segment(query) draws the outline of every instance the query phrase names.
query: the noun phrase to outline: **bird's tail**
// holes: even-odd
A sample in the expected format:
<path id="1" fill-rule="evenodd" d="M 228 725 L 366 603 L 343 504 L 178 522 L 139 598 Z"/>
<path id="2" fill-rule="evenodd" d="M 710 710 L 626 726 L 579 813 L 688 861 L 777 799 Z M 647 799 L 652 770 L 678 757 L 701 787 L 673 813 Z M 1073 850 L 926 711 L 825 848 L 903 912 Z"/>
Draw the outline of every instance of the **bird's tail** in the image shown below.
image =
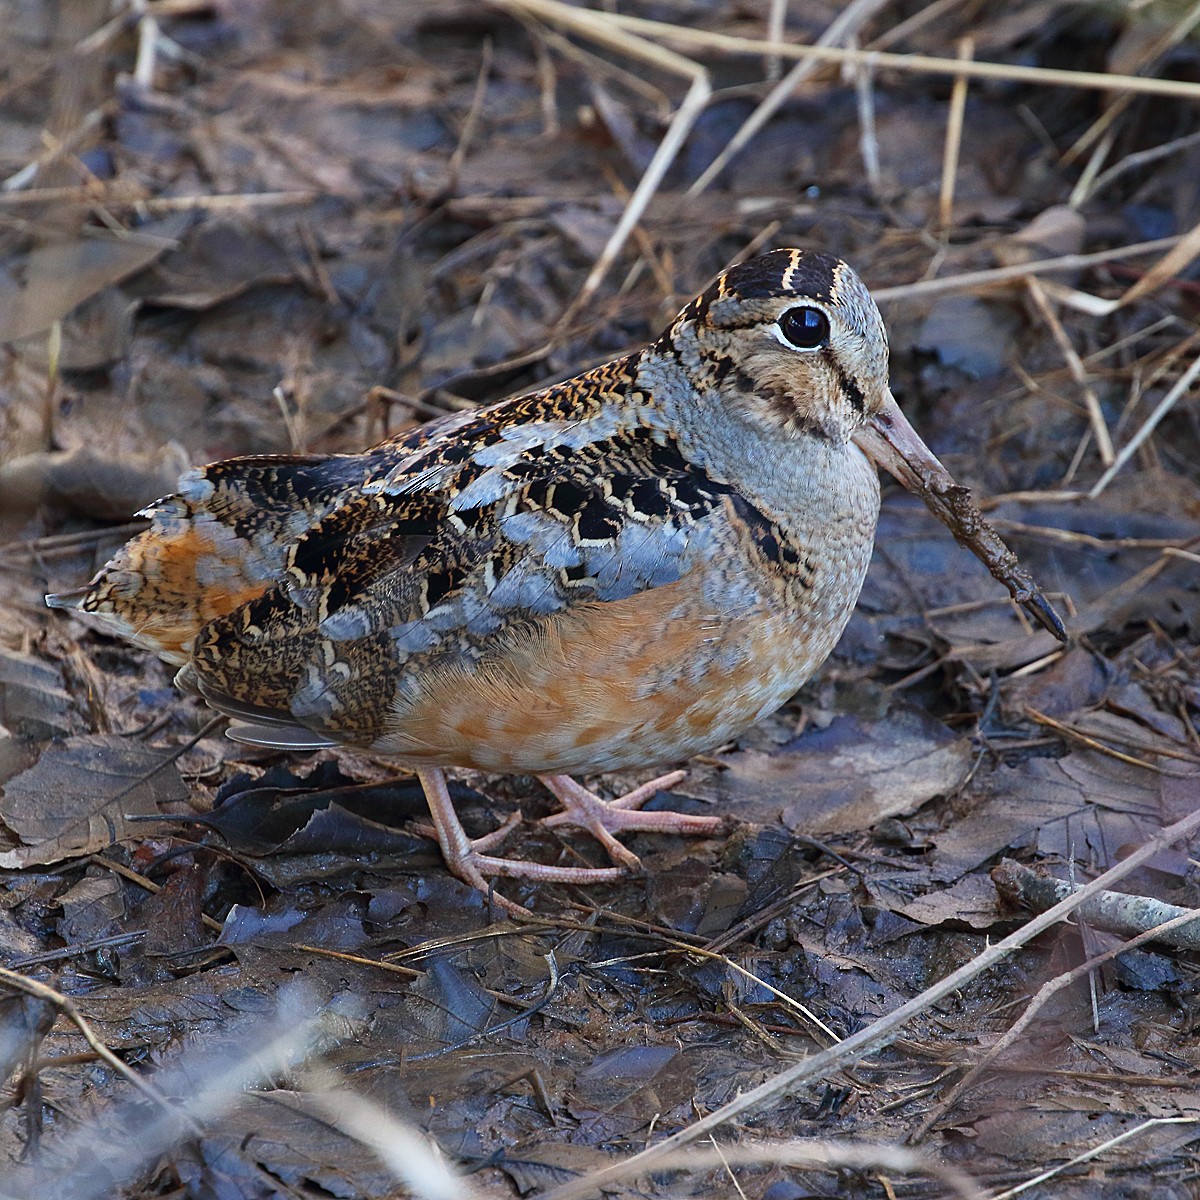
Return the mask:
<path id="1" fill-rule="evenodd" d="M 150 527 L 127 543 L 85 588 L 45 597 L 49 606 L 73 609 L 104 630 L 154 651 L 170 663 L 187 663 L 195 636 L 204 625 L 243 606 L 264 593 L 286 570 L 288 547 L 358 489 L 376 464 L 370 455 L 357 456 L 254 456 L 227 460 L 189 471 L 180 480 L 178 492 L 150 506 L 140 514 L 150 519 Z"/>

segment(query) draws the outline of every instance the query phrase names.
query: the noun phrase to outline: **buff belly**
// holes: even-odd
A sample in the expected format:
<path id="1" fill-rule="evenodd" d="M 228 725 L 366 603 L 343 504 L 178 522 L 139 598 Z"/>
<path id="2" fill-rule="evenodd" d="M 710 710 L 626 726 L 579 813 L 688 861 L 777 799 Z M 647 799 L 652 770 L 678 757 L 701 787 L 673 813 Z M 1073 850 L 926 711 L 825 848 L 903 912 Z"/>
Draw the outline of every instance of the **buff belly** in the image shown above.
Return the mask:
<path id="1" fill-rule="evenodd" d="M 618 602 L 586 606 L 517 633 L 481 663 L 431 670 L 414 688 L 416 699 L 397 704 L 389 731 L 373 747 L 417 766 L 462 766 L 503 773 L 588 773 L 668 764 L 714 748 L 782 705 L 824 660 L 840 634 L 852 604 L 822 620 L 760 605 L 735 617 L 715 615 L 686 580 Z"/>

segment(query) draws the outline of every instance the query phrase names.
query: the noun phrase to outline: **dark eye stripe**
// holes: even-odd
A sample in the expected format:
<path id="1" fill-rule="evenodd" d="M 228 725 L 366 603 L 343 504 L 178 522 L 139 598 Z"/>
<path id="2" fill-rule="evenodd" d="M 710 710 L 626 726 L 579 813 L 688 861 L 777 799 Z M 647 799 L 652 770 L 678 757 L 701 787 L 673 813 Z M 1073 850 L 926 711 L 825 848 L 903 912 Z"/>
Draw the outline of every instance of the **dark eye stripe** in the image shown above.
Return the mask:
<path id="1" fill-rule="evenodd" d="M 863 391 L 832 354 L 827 354 L 825 357 L 836 374 L 841 388 L 847 396 L 853 408 L 861 415 L 865 415 L 865 399 Z"/>

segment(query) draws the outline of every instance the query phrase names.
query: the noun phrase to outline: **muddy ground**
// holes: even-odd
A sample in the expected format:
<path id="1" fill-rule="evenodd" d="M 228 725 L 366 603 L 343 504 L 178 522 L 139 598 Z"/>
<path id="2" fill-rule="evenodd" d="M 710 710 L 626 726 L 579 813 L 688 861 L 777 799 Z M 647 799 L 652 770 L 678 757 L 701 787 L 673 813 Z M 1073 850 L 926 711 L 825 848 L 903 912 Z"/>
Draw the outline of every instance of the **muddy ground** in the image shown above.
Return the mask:
<path id="1" fill-rule="evenodd" d="M 957 0 L 838 4 L 663 0 L 605 5 L 589 22 L 556 5 L 384 2 L 6 0 L 0 49 L 0 705 L 0 1196 L 371 1197 L 451 1194 L 400 1182 L 372 1147 L 395 1118 L 425 1133 L 479 1196 L 594 1194 L 588 1175 L 672 1134 L 898 1008 L 1020 926 L 1030 914 L 999 895 L 991 873 L 1003 859 L 1084 884 L 1199 807 L 1200 429 L 1189 371 L 1200 349 L 1198 13 L 1181 5 Z M 425 810 L 414 781 L 362 752 L 283 756 L 230 743 L 210 711 L 173 690 L 168 666 L 43 607 L 41 595 L 84 583 L 187 464 L 246 452 L 351 452 L 410 424 L 561 378 L 644 343 L 728 262 L 778 246 L 821 247 L 848 258 L 879 295 L 892 338 L 892 386 L 910 418 L 1072 620 L 1069 648 L 1033 630 L 987 574 L 907 492 L 887 487 L 875 560 L 855 618 L 821 673 L 776 716 L 690 767 L 662 804 L 730 817 L 728 837 L 632 839 L 646 871 L 623 884 L 589 889 L 502 884 L 538 918 L 511 922 L 450 875 L 418 826 Z M 887 1041 L 706 1134 L 685 1166 L 606 1184 L 612 1195 L 1164 1197 L 1200 1195 L 1200 1062 L 1196 949 L 1130 937 L 1089 918 L 1056 925 L 916 1015 Z M 810 67 L 739 153 L 729 146 L 792 61 L 714 37 L 768 40 L 774 10 L 790 42 L 828 41 L 901 56 Z M 553 809 L 534 780 L 459 774 L 455 796 L 472 832 Z M 1199 864 L 1179 841 L 1125 876 L 1119 890 L 1187 908 L 1198 904 Z M 523 826 L 511 849 L 540 861 L 603 862 L 594 843 Z M 795 1138 L 783 1162 L 708 1164 L 700 1149 L 746 1152 Z M 964 84 L 918 56 L 1006 65 Z M 1029 68 L 1131 76 L 1108 91 Z M 610 242 L 632 194 L 649 200 L 623 246 Z M 646 188 L 672 130 L 684 136 L 653 195 Z M 689 127 L 675 114 L 706 81 L 712 93 Z"/>

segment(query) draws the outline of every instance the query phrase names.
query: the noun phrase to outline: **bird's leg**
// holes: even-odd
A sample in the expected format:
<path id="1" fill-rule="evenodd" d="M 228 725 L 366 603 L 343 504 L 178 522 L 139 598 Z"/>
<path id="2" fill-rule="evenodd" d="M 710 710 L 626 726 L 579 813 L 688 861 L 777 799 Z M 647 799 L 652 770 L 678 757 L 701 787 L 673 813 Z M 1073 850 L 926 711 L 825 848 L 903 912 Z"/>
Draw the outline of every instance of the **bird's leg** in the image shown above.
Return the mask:
<path id="1" fill-rule="evenodd" d="M 639 809 L 661 789 L 673 786 L 685 778 L 686 772 L 679 770 L 657 778 L 611 801 L 605 801 L 567 775 L 538 775 L 539 779 L 564 806 L 564 810 L 544 819 L 541 823 L 550 828 L 569 824 L 587 830 L 603 845 L 613 861 L 629 869 L 641 866 L 638 857 L 616 840 L 614 833 L 626 830 L 687 835 L 715 834 L 725 826 L 722 818 L 690 815 L 671 811 L 644 812 Z"/>
<path id="2" fill-rule="evenodd" d="M 590 868 L 555 866 L 491 856 L 483 851 L 491 849 L 506 836 L 515 822 L 508 823 L 499 830 L 474 841 L 468 837 L 453 806 L 442 770 L 430 768 L 416 771 L 428 803 L 438 842 L 450 873 L 487 895 L 493 894 L 487 882 L 489 876 L 526 878 L 538 881 L 589 884 L 612 882 L 628 873 L 625 867 Z M 496 901 L 508 911 L 526 915 L 528 910 L 496 894 Z"/>

